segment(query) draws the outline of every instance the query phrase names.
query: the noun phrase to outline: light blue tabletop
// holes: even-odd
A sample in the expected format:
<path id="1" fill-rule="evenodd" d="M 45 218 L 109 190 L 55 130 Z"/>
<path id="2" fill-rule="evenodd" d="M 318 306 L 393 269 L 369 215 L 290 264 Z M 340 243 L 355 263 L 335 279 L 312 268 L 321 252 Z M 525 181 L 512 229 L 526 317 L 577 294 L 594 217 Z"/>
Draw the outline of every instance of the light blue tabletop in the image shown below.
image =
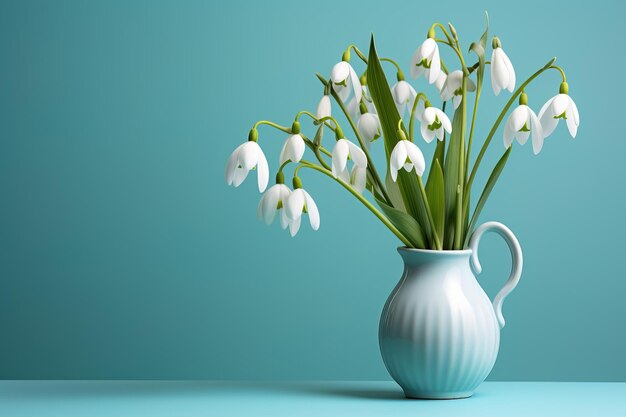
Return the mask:
<path id="1" fill-rule="evenodd" d="M 482 384 L 472 398 L 461 400 L 410 400 L 404 398 L 398 386 L 392 382 L 357 381 L 275 382 L 187 381 L 0 381 L 0 417 L 91 416 L 148 416 L 152 417 L 169 416 L 247 416 L 295 417 L 300 416 L 330 417 L 335 416 L 447 416 L 481 417 L 498 416 L 621 416 L 626 416 L 626 383 L 488 382 Z"/>

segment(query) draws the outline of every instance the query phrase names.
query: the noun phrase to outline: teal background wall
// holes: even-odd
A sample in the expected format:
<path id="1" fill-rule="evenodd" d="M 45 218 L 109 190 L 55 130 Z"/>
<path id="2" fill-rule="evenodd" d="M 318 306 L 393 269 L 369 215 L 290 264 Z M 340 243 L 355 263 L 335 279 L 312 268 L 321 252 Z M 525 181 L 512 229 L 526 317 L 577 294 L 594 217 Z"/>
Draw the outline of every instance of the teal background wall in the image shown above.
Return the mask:
<path id="1" fill-rule="evenodd" d="M 556 54 L 567 72 L 571 95 L 579 105 L 582 123 L 575 141 L 561 125 L 536 158 L 529 145 L 516 149 L 481 219 L 503 221 L 516 233 L 524 248 L 525 271 L 518 289 L 507 299 L 500 357 L 490 377 L 496 380 L 626 380 L 624 235 L 626 231 L 623 162 L 625 150 L 620 70 L 624 68 L 623 3 L 566 6 L 531 0 L 522 7 L 504 2 L 376 2 L 304 2 L 2 1 L 0 11 L 0 378 L 119 378 L 388 379 L 378 352 L 377 326 L 380 309 L 403 270 L 395 238 L 346 192 L 313 172 L 301 176 L 321 209 L 322 229 L 313 233 L 307 225 L 294 240 L 278 227 L 267 227 L 254 217 L 259 195 L 252 180 L 238 189 L 228 188 L 222 178 L 226 159 L 257 119 L 266 118 L 289 125 L 297 109 L 314 109 L 322 92 L 314 72 L 328 73 L 349 42 L 366 49 L 371 31 L 376 34 L 380 53 L 398 59 L 405 68 L 432 21 L 453 21 L 464 45 L 479 37 L 484 27 L 483 10 L 490 12 L 492 27 L 515 66 L 520 82 Z M 506 247 L 496 236 L 484 238 L 482 284 L 492 296 L 504 282 L 510 264 Z M 495 98 L 486 85 L 476 139 L 481 142 L 509 94 Z M 551 72 L 527 90 L 534 109 L 558 91 L 559 76 Z M 283 134 L 262 128 L 260 141 L 275 171 Z M 491 166 L 503 150 L 499 131 L 484 166 Z M 421 80 L 412 84 L 433 95 L 435 91 Z M 427 155 L 434 148 L 421 145 Z"/>

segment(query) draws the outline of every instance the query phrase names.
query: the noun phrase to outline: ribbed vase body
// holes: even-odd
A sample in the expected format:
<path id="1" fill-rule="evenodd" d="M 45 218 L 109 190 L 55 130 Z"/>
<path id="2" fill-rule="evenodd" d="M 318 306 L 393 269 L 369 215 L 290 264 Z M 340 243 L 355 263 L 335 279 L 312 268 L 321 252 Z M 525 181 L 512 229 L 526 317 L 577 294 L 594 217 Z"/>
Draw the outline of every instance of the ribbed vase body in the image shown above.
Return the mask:
<path id="1" fill-rule="evenodd" d="M 490 300 L 478 283 L 470 267 L 471 250 L 457 251 L 430 251 L 400 248 L 400 252 L 405 264 L 403 276 L 389 297 L 382 312 L 379 328 L 380 349 L 386 368 L 394 379 L 403 389 L 407 397 L 418 398 L 449 399 L 469 397 L 489 374 L 495 362 L 499 347 L 500 329 Z"/>

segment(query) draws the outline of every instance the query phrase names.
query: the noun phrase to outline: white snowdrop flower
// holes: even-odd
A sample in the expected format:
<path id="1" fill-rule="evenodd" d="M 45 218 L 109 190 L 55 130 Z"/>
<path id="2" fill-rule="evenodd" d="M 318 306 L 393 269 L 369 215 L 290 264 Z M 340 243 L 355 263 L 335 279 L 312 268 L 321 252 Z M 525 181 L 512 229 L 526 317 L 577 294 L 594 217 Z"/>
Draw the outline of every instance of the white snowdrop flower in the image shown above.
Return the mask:
<path id="1" fill-rule="evenodd" d="M 305 144 L 304 140 L 301 135 L 299 133 L 290 135 L 285 141 L 280 154 L 280 158 L 279 162 L 281 165 L 287 161 L 290 160 L 295 163 L 299 162 L 304 154 L 305 148 Z"/>
<path id="2" fill-rule="evenodd" d="M 542 126 L 537 116 L 531 108 L 527 106 L 528 101 L 526 93 L 522 93 L 519 101 L 519 105 L 511 114 L 506 122 L 503 136 L 505 149 L 510 147 L 515 138 L 520 145 L 524 145 L 532 133 L 533 154 L 538 154 L 543 146 L 544 139 Z"/>
<path id="3" fill-rule="evenodd" d="M 492 44 L 493 50 L 491 60 L 491 75 L 492 87 L 495 95 L 497 96 L 502 89 L 506 89 L 510 92 L 514 91 L 516 79 L 514 69 L 510 60 L 501 47 L 501 43 L 497 37 L 494 37 Z"/>
<path id="4" fill-rule="evenodd" d="M 441 95 L 446 79 L 447 79 L 447 74 L 446 76 L 445 72 L 441 71 L 434 84 L 437 89 Z"/>
<path id="5" fill-rule="evenodd" d="M 289 222 L 284 208 L 291 191 L 286 185 L 280 183 L 272 186 L 262 196 L 257 209 L 257 217 L 262 220 L 268 225 L 272 224 L 277 214 L 280 212 L 280 218 L 281 226 L 284 230 L 288 226 Z"/>
<path id="6" fill-rule="evenodd" d="M 414 169 L 418 176 L 422 176 L 425 169 L 425 160 L 422 152 L 414 143 L 405 139 L 401 139 L 395 146 L 390 156 L 390 171 L 391 177 L 394 182 L 397 180 L 397 174 L 399 170 L 403 168 L 408 172 Z"/>
<path id="7" fill-rule="evenodd" d="M 428 102 L 420 118 L 421 126 L 421 133 L 425 141 L 429 144 L 436 136 L 440 141 L 444 139 L 444 130 L 449 133 L 451 133 L 452 126 L 448 116 L 440 109 L 431 106 Z"/>
<path id="8" fill-rule="evenodd" d="M 333 87 L 343 102 L 346 101 L 350 94 L 354 93 L 357 103 L 360 102 L 362 95 L 362 87 L 360 83 L 359 78 L 352 66 L 346 61 L 341 61 L 332 68 L 330 78 L 333 84 Z"/>
<path id="9" fill-rule="evenodd" d="M 441 66 L 438 46 L 434 39 L 429 36 L 418 48 L 413 55 L 411 63 L 411 75 L 414 79 L 424 74 L 430 84 L 434 83 L 439 75 L 441 70 Z"/>
<path id="10" fill-rule="evenodd" d="M 261 148 L 255 140 L 250 140 L 235 149 L 228 159 L 225 172 L 225 176 L 227 184 L 237 187 L 245 180 L 251 170 L 257 168 L 258 186 L 260 193 L 266 190 L 269 178 L 269 167 L 265 156 Z M 257 130 L 252 130 L 251 137 L 255 131 Z"/>
<path id="11" fill-rule="evenodd" d="M 381 136 L 381 128 L 380 121 L 378 115 L 367 112 L 361 114 L 359 118 L 357 123 L 357 127 L 362 138 L 365 141 L 366 147 Z"/>
<path id="12" fill-rule="evenodd" d="M 544 138 L 549 136 L 555 129 L 560 119 L 565 119 L 570 135 L 575 138 L 580 121 L 578 109 L 575 103 L 568 94 L 568 87 L 565 81 L 561 85 L 559 94 L 553 97 L 544 104 L 538 115 L 543 130 Z"/>
<path id="13" fill-rule="evenodd" d="M 356 166 L 363 168 L 367 168 L 367 158 L 363 150 L 353 143 L 344 138 L 338 140 L 333 149 L 332 154 L 331 169 L 334 176 L 350 184 L 350 175 L 348 171 L 347 164 L 348 158 L 351 158 Z M 359 170 L 358 175 L 365 175 L 365 170 L 361 173 Z"/>
<path id="14" fill-rule="evenodd" d="M 401 117 L 403 117 L 407 109 L 411 109 L 417 94 L 416 90 L 407 82 L 403 80 L 399 80 L 391 89 L 392 95 L 398 111 Z"/>
<path id="15" fill-rule="evenodd" d="M 324 95 L 320 101 L 317 107 L 316 116 L 319 119 L 331 116 L 331 101 L 329 95 Z"/>
<path id="16" fill-rule="evenodd" d="M 454 108 L 457 109 L 460 104 L 462 100 L 462 88 L 463 72 L 460 70 L 456 70 L 448 74 L 442 88 L 441 95 L 442 100 L 446 101 L 452 98 L 453 100 Z M 476 87 L 473 81 L 468 78 L 467 81 L 467 91 L 472 92 L 476 90 Z"/>
<path id="17" fill-rule="evenodd" d="M 285 212 L 291 236 L 295 236 L 300 228 L 302 215 L 305 211 L 308 214 L 310 223 L 313 230 L 318 230 L 320 225 L 320 217 L 318 209 L 315 202 L 308 192 L 300 187 L 293 190 L 288 197 L 285 204 Z"/>
<path id="18" fill-rule="evenodd" d="M 367 169 L 358 165 L 354 164 L 350 174 L 350 179 L 349 184 L 361 195 L 365 189 L 366 185 Z"/>

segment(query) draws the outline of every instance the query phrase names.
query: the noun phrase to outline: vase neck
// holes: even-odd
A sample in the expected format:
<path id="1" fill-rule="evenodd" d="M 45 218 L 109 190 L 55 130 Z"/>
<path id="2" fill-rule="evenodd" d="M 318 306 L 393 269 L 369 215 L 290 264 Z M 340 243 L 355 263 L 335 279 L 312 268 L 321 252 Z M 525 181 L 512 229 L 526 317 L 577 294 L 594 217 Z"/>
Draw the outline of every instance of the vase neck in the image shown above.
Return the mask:
<path id="1" fill-rule="evenodd" d="M 469 266 L 469 262 L 472 251 L 468 250 L 440 251 L 430 250 L 412 249 L 400 247 L 398 251 L 407 267 L 419 267 L 434 264 L 445 265 L 443 264 Z"/>

